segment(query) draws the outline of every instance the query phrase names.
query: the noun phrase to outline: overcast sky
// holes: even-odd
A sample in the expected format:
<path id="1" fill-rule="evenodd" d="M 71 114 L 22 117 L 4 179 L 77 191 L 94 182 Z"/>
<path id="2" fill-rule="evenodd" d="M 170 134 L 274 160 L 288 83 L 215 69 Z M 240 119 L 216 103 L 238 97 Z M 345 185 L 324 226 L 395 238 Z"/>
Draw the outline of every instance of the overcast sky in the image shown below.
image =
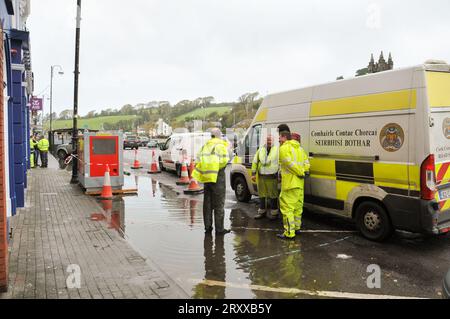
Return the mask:
<path id="1" fill-rule="evenodd" d="M 218 101 L 235 101 L 242 93 L 259 91 L 262 95 L 334 80 L 337 76 L 352 77 L 357 69 L 365 67 L 372 52 L 378 57 L 381 50 L 392 52 L 396 68 L 419 64 L 430 58 L 450 60 L 450 0 L 379 1 L 373 0 L 167 0 L 83 0 L 82 5 L 79 111 L 82 116 L 90 111 L 156 100 L 167 100 L 174 104 L 180 100 L 212 95 Z M 60 64 L 66 74 L 55 76 L 53 107 L 58 112 L 73 106 L 73 84 L 76 0 L 32 0 L 31 15 L 27 23 L 31 34 L 32 56 L 36 94 L 49 94 L 50 66 Z M 48 100 L 44 106 L 48 112 Z"/>

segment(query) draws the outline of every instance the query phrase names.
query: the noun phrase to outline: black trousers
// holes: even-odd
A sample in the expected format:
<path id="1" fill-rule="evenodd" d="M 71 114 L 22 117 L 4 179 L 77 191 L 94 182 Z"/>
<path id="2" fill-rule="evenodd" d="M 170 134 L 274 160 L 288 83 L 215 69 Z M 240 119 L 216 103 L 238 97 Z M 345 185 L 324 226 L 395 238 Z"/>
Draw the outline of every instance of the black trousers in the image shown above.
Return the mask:
<path id="1" fill-rule="evenodd" d="M 213 213 L 214 215 L 214 223 L 216 232 L 224 232 L 224 208 L 226 191 L 226 187 L 225 170 L 223 169 L 219 170 L 217 179 L 216 183 L 204 183 L 204 190 L 203 214 L 205 230 L 207 231 L 212 230 L 212 225 Z"/>
<path id="2" fill-rule="evenodd" d="M 48 167 L 48 151 L 40 151 L 41 163 L 42 165 L 40 166 L 45 168 Z"/>

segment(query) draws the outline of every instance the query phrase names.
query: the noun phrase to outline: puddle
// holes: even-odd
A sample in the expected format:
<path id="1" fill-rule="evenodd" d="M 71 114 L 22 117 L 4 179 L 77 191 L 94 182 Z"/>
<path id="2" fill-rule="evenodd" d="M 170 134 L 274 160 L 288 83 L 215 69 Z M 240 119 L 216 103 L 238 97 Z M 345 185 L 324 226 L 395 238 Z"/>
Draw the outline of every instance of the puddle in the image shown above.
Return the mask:
<path id="1" fill-rule="evenodd" d="M 341 291 L 350 285 L 353 290 L 367 289 L 363 279 L 350 283 L 355 278 L 365 276 L 365 270 L 357 256 L 344 255 L 342 247 L 348 247 L 354 235 L 350 233 L 329 232 L 301 234 L 295 241 L 285 242 L 276 238 L 275 234 L 282 229 L 281 219 L 274 222 L 254 220 L 255 204 L 229 204 L 225 210 L 225 228 L 231 228 L 232 232 L 223 237 L 212 235 L 205 235 L 202 215 L 203 195 L 192 196 L 184 195 L 180 188 L 165 185 L 158 181 L 168 178 L 162 175 L 137 175 L 125 176 L 125 188 L 138 188 L 138 195 L 118 197 L 111 201 L 99 201 L 105 211 L 103 220 L 101 216 L 91 216 L 115 229 L 141 253 L 159 266 L 161 270 L 174 280 L 193 298 L 289 298 L 308 297 L 294 292 L 300 289 L 311 291 Z M 305 220 L 305 226 L 315 226 L 317 222 Z M 288 288 L 295 288 L 291 293 Z"/>

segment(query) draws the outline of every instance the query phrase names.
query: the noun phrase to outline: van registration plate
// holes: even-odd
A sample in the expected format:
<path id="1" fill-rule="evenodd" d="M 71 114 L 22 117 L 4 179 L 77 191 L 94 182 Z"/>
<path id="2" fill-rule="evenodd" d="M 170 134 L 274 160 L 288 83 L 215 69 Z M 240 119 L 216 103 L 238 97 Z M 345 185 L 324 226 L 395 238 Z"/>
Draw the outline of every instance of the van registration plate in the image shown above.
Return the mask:
<path id="1" fill-rule="evenodd" d="M 450 199 L 450 186 L 447 187 L 438 191 L 439 196 L 439 200 L 442 201 L 449 199 Z"/>

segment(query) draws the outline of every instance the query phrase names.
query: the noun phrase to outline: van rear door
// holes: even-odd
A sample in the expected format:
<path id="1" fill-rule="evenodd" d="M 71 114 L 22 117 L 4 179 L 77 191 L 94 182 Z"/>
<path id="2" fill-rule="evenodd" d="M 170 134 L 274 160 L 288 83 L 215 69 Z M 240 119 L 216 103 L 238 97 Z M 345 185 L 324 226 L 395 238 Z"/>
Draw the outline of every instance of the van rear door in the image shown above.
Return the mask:
<path id="1" fill-rule="evenodd" d="M 435 164 L 435 179 L 437 191 L 435 198 L 439 203 L 440 211 L 450 211 L 450 72 L 437 72 L 427 71 L 426 75 L 430 113 L 430 140 L 431 154 L 434 154 Z"/>

